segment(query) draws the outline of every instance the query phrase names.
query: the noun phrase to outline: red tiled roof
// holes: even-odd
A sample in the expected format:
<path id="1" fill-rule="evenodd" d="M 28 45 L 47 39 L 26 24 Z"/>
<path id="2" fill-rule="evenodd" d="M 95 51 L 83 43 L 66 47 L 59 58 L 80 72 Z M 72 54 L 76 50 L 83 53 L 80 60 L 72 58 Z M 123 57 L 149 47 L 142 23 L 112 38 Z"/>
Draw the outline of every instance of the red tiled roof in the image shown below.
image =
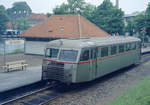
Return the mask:
<path id="1" fill-rule="evenodd" d="M 21 36 L 26 37 L 43 37 L 48 38 L 46 37 L 53 38 L 59 38 L 61 37 L 68 38 L 87 37 L 100 37 L 109 36 L 109 34 L 105 32 L 101 29 L 97 27 L 97 26 L 90 22 L 86 19 L 79 15 L 54 15 L 39 24 L 38 24 L 22 33 Z"/>

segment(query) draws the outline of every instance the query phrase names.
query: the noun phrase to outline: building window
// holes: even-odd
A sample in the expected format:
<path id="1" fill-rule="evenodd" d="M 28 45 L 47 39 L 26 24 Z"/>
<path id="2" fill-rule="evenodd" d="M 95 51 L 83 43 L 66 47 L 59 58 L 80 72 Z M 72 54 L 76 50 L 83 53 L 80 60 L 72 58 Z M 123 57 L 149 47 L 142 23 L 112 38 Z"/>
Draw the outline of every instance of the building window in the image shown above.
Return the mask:
<path id="1" fill-rule="evenodd" d="M 111 55 L 113 55 L 117 53 L 117 46 L 111 46 Z"/>
<path id="2" fill-rule="evenodd" d="M 108 55 L 108 47 L 105 47 L 101 48 L 101 57 L 109 56 Z"/>
<path id="3" fill-rule="evenodd" d="M 80 61 L 85 61 L 89 60 L 89 50 L 85 50 L 81 55 Z"/>
<path id="4" fill-rule="evenodd" d="M 119 45 L 119 53 L 125 52 L 124 51 L 124 45 Z"/>

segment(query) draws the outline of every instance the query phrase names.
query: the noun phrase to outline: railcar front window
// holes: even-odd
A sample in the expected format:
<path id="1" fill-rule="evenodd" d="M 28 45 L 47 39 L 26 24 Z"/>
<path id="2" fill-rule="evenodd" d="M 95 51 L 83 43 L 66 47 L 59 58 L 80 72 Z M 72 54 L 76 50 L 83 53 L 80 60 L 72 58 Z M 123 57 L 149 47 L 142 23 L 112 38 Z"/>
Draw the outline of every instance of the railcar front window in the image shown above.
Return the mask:
<path id="1" fill-rule="evenodd" d="M 78 51 L 72 50 L 61 50 L 59 57 L 59 60 L 66 61 L 76 61 L 77 59 L 77 57 Z"/>
<path id="2" fill-rule="evenodd" d="M 59 50 L 57 49 L 52 48 L 48 48 L 47 50 L 46 48 L 46 52 L 45 56 L 48 57 L 53 58 L 57 58 Z"/>
<path id="3" fill-rule="evenodd" d="M 85 61 L 89 60 L 89 50 L 86 50 L 81 54 L 80 61 Z"/>

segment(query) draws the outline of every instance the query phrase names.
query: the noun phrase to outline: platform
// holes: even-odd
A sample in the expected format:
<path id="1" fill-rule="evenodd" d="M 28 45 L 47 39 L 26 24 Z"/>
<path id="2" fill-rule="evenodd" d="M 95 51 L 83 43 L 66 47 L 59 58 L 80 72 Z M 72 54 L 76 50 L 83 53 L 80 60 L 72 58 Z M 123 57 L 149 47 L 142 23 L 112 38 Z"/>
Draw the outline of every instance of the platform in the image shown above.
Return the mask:
<path id="1" fill-rule="evenodd" d="M 147 48 L 142 48 L 141 50 L 142 54 L 149 53 L 150 53 L 150 47 L 145 47 Z"/>
<path id="2" fill-rule="evenodd" d="M 0 72 L 0 92 L 2 92 L 16 88 L 31 84 L 35 83 L 41 80 L 42 68 L 41 66 L 36 66 L 38 67 L 27 67 L 27 70 L 14 71 L 10 72 Z"/>

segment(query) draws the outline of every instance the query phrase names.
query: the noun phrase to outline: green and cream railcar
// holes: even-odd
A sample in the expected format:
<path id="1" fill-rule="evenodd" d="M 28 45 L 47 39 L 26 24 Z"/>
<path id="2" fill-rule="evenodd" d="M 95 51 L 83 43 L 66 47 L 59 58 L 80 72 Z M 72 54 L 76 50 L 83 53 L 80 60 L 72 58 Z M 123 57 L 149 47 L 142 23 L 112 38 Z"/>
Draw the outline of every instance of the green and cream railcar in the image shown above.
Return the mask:
<path id="1" fill-rule="evenodd" d="M 66 83 L 78 83 L 90 81 L 115 71 L 133 64 L 139 62 L 141 53 L 141 43 L 140 39 L 133 37 L 113 36 L 109 36 L 111 37 L 96 38 L 92 38 L 72 39 L 62 39 L 49 42 L 46 46 L 45 51 L 45 58 L 43 59 L 42 72 L 42 78 L 43 80 L 47 80 L 47 79 L 60 81 Z"/>

